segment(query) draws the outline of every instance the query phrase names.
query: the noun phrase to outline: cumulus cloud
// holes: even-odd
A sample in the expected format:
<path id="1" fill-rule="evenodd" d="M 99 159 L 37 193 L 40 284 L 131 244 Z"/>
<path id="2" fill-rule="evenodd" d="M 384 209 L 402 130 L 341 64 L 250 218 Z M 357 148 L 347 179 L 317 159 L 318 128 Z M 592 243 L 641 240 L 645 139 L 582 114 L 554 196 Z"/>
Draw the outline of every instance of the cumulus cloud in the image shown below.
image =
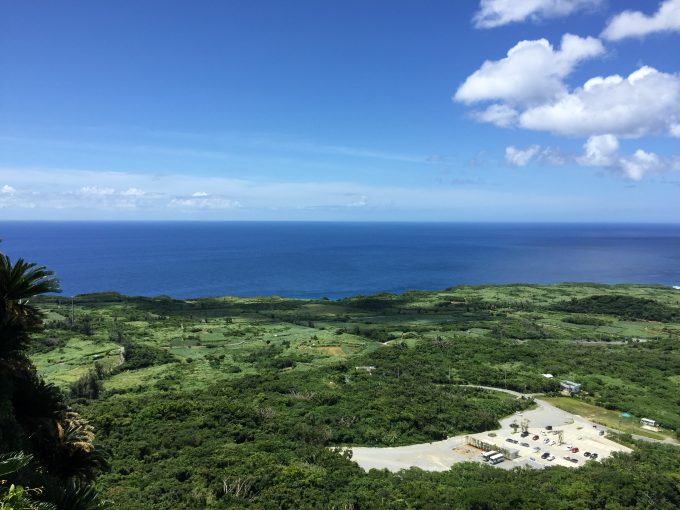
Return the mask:
<path id="1" fill-rule="evenodd" d="M 611 41 L 617 41 L 625 38 L 636 37 L 643 37 L 651 33 L 664 32 L 680 32 L 680 0 L 666 0 L 660 4 L 659 9 L 652 15 L 647 15 L 638 11 L 625 11 L 619 14 L 612 19 L 602 33 L 602 37 Z"/>
<path id="2" fill-rule="evenodd" d="M 197 191 L 192 194 L 192 197 L 207 197 L 208 195 L 208 193 L 201 191 Z"/>
<path id="3" fill-rule="evenodd" d="M 535 21 L 566 16 L 580 10 L 595 8 L 601 4 L 603 0 L 481 0 L 479 9 L 472 20 L 476 28 L 492 28 L 529 19 Z"/>
<path id="4" fill-rule="evenodd" d="M 577 159 L 580 164 L 590 166 L 612 166 L 618 157 L 619 143 L 617 138 L 609 133 L 605 135 L 593 136 L 588 139 L 584 146 L 584 155 Z"/>
<path id="5" fill-rule="evenodd" d="M 629 156 L 620 156 L 619 151 L 619 143 L 617 138 L 610 134 L 590 137 L 584 146 L 584 154 L 577 159 L 578 163 L 585 166 L 596 166 L 615 171 L 632 180 L 639 181 L 649 173 L 672 169 L 672 163 L 664 160 L 656 154 L 639 149 Z"/>
<path id="6" fill-rule="evenodd" d="M 546 39 L 520 41 L 507 52 L 507 56 L 501 60 L 484 62 L 482 66 L 465 80 L 455 93 L 454 100 L 468 104 L 490 101 L 501 101 L 479 116 L 495 123 L 508 122 L 512 116 L 512 105 L 531 105 L 540 104 L 559 97 L 566 93 L 566 87 L 562 80 L 572 72 L 576 65 L 584 60 L 595 57 L 605 52 L 601 41 L 591 37 L 584 38 L 570 34 L 565 34 L 562 39 L 560 49 L 556 51 Z"/>
<path id="7" fill-rule="evenodd" d="M 680 158 L 664 158 L 640 148 L 628 156 L 619 154 L 619 139 L 645 137 L 654 135 L 680 137 L 680 74 L 666 73 L 645 65 L 627 75 L 594 76 L 579 87 L 570 87 L 565 80 L 580 62 L 604 54 L 604 48 L 599 40 L 565 34 L 558 51 L 546 40 L 521 41 L 509 50 L 505 58 L 495 61 L 487 61 L 466 79 L 454 94 L 454 100 L 469 105 L 480 105 L 484 108 L 471 113 L 473 119 L 506 128 L 513 127 L 587 139 L 583 154 L 577 157 L 564 155 L 552 149 L 541 150 L 537 145 L 522 150 L 512 146 L 506 147 L 505 158 L 512 165 L 525 166 L 534 159 L 545 164 L 563 164 L 569 161 L 584 166 L 596 166 L 609 169 L 633 180 L 639 180 L 648 174 L 678 168 Z"/>
<path id="8" fill-rule="evenodd" d="M 484 122 L 494 124 L 500 127 L 509 127 L 515 123 L 518 115 L 518 111 L 508 105 L 502 104 L 491 104 L 489 107 L 482 111 L 475 112 L 471 115 L 480 122 Z"/>
<path id="9" fill-rule="evenodd" d="M 540 146 L 536 145 L 532 145 L 526 149 L 519 149 L 513 146 L 507 146 L 505 153 L 505 157 L 507 162 L 514 166 L 523 167 L 527 165 L 540 151 Z"/>
<path id="10" fill-rule="evenodd" d="M 472 112 L 472 117 L 480 122 L 491 123 L 501 127 L 517 127 L 563 135 L 588 137 L 605 134 L 613 134 L 620 137 L 638 137 L 654 134 L 680 136 L 680 75 L 662 72 L 644 65 L 627 76 L 597 76 L 588 80 L 580 87 L 570 90 L 564 80 L 581 61 L 603 54 L 604 49 L 600 41 L 591 37 L 585 38 L 567 34 L 562 39 L 560 49 L 556 51 L 547 40 L 521 41 L 509 50 L 505 58 L 495 61 L 487 61 L 466 79 L 454 94 L 454 100 L 468 105 L 490 103 L 484 109 Z"/>
<path id="11" fill-rule="evenodd" d="M 8 185 L 4 185 L 1 189 L 0 187 L 0 193 L 5 194 L 13 194 L 17 191 L 12 186 Z"/>
<path id="12" fill-rule="evenodd" d="M 619 139 L 611 134 L 590 136 L 583 147 L 583 151 L 580 155 L 567 154 L 550 147 L 542 149 L 539 145 L 533 145 L 523 149 L 519 149 L 514 146 L 507 146 L 505 153 L 506 161 L 513 166 L 523 167 L 533 161 L 550 166 L 559 166 L 570 163 L 586 167 L 597 167 L 605 169 L 633 181 L 639 181 L 649 174 L 670 171 L 680 171 L 680 157 L 670 158 L 664 158 L 656 154 L 639 149 L 629 155 L 621 155 Z"/>
<path id="13" fill-rule="evenodd" d="M 625 78 L 617 75 L 590 79 L 583 86 L 553 101 L 527 109 L 518 116 L 518 125 L 524 128 L 573 136 L 590 136 L 602 134 L 613 134 L 626 137 L 638 137 L 650 134 L 671 133 L 680 119 L 680 76 L 661 72 L 645 65 Z"/>

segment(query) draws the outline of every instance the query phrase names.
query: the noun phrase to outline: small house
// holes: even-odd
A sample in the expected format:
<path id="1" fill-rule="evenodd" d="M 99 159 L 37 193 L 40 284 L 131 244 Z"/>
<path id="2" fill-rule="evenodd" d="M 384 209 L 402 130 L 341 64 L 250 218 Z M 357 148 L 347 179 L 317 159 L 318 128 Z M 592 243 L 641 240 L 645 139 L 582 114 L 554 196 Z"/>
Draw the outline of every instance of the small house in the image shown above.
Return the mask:
<path id="1" fill-rule="evenodd" d="M 581 390 L 582 385 L 578 383 L 571 381 L 565 380 L 560 382 L 560 387 L 563 391 L 568 393 L 572 395 L 574 394 L 578 394 Z"/>

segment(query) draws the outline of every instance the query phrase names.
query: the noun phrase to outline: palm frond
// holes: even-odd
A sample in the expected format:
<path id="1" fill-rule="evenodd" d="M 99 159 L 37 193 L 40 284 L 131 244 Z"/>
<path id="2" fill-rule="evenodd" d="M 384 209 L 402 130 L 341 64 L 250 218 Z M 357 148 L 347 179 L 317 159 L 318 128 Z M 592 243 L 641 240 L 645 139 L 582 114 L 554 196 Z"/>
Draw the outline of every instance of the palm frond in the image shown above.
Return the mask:
<path id="1" fill-rule="evenodd" d="M 25 467 L 31 462 L 33 456 L 20 452 L 14 452 L 6 454 L 0 454 L 0 478 L 16 472 Z"/>

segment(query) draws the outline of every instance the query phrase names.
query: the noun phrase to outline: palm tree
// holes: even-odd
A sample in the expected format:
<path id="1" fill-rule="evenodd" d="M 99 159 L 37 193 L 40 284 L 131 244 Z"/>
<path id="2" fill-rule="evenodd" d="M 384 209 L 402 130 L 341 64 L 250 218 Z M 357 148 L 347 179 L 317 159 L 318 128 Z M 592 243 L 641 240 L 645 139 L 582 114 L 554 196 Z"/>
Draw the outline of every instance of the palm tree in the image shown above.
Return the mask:
<path id="1" fill-rule="evenodd" d="M 59 281 L 53 276 L 53 272 L 34 263 L 29 263 L 20 258 L 13 264 L 7 255 L 0 252 L 0 358 L 23 349 L 27 340 L 27 332 L 40 327 L 42 315 L 38 308 L 30 304 L 30 299 L 39 295 L 52 292 L 60 292 Z"/>

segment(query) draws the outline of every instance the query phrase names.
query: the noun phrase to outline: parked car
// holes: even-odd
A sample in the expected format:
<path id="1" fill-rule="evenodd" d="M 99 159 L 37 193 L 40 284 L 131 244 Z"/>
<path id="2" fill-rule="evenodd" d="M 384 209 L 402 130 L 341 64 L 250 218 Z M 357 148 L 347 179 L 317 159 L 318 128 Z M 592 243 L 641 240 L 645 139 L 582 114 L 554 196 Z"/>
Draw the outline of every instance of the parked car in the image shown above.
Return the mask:
<path id="1" fill-rule="evenodd" d="M 532 450 L 537 453 L 539 452 L 541 448 L 537 446 L 532 449 Z"/>
<path id="2" fill-rule="evenodd" d="M 599 433 L 600 436 L 604 436 L 605 435 L 605 431 L 604 430 L 600 430 Z"/>
<path id="3" fill-rule="evenodd" d="M 553 430 L 553 427 L 551 425 L 547 425 L 549 426 L 546 426 L 546 430 L 550 430 L 549 431 Z"/>
<path id="4" fill-rule="evenodd" d="M 548 444 L 550 441 L 550 439 L 546 438 L 545 438 L 543 442 L 544 444 Z"/>
<path id="5" fill-rule="evenodd" d="M 571 452 L 574 453 L 578 453 L 579 451 L 580 450 L 576 447 L 575 447 L 571 449 Z"/>
<path id="6" fill-rule="evenodd" d="M 522 439 L 523 438 L 528 436 L 529 434 L 529 432 L 525 431 L 524 430 L 521 434 Z"/>
<path id="7" fill-rule="evenodd" d="M 539 435 L 535 435 L 532 437 L 532 441 L 533 440 L 535 441 L 539 439 Z"/>
<path id="8" fill-rule="evenodd" d="M 574 458 L 570 458 L 569 461 L 573 463 L 578 463 L 578 459 Z"/>
<path id="9" fill-rule="evenodd" d="M 550 458 L 550 453 L 548 452 L 546 452 L 541 455 L 541 458 L 545 460 L 546 458 L 547 460 L 549 456 Z"/>
<path id="10" fill-rule="evenodd" d="M 588 458 L 591 457 L 591 453 L 586 451 L 584 454 L 584 457 Z"/>
<path id="11" fill-rule="evenodd" d="M 505 441 L 513 444 L 517 444 L 519 442 L 516 440 L 511 438 L 507 438 L 509 439 L 505 439 L 507 440 Z"/>
<path id="12" fill-rule="evenodd" d="M 597 459 L 599 455 L 596 453 L 592 453 L 590 458 L 593 460 Z"/>
<path id="13" fill-rule="evenodd" d="M 524 442 L 523 441 L 520 445 L 524 447 L 529 447 L 530 445 L 528 443 Z"/>
<path id="14" fill-rule="evenodd" d="M 546 459 L 551 462 L 555 460 L 555 456 L 551 455 Z"/>

